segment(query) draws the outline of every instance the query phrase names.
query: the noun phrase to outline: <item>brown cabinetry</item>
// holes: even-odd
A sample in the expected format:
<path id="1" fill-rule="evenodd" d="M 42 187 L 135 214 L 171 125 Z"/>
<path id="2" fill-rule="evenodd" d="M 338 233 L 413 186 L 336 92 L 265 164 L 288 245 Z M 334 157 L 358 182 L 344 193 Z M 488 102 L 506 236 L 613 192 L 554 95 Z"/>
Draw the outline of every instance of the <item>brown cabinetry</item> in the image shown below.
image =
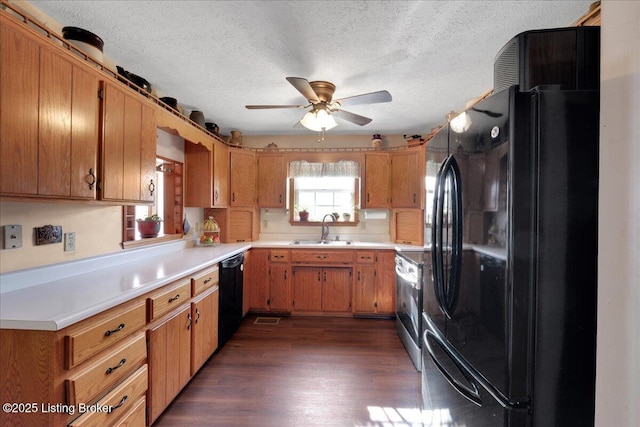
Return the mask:
<path id="1" fill-rule="evenodd" d="M 423 245 L 424 239 L 424 209 L 392 209 L 392 218 L 390 223 L 391 231 L 391 240 L 397 243 L 416 245 Z"/>
<path id="2" fill-rule="evenodd" d="M 392 251 L 356 251 L 356 257 L 354 299 L 354 313 L 359 314 L 376 314 L 389 315 L 394 313 L 394 291 L 395 287 L 394 266 L 395 253 Z"/>
<path id="3" fill-rule="evenodd" d="M 261 154 L 258 158 L 258 206 L 261 208 L 284 208 L 286 205 L 286 180 L 287 176 L 286 163 L 283 155 Z"/>
<path id="4" fill-rule="evenodd" d="M 98 75 L 55 47 L 20 28 L 3 15 L 0 19 L 0 94 L 0 154 L 4 160 L 0 172 L 0 193 L 5 195 L 73 199 L 94 199 L 97 160 L 99 107 L 98 93 L 99 83 Z"/>
<path id="5" fill-rule="evenodd" d="M 213 353 L 218 346 L 218 318 L 219 296 L 218 287 L 215 286 L 206 290 L 201 294 L 194 297 L 191 304 L 191 314 L 193 321 L 192 330 L 191 377 L 197 372 Z"/>
<path id="6" fill-rule="evenodd" d="M 424 147 L 410 148 L 397 151 L 391 153 L 391 177 L 392 193 L 391 198 L 393 208 L 422 208 L 424 204 L 424 188 L 425 166 Z"/>
<path id="7" fill-rule="evenodd" d="M 253 152 L 244 151 L 236 149 L 230 149 L 230 206 L 235 207 L 251 207 L 255 206 L 256 196 L 256 167 L 255 156 Z"/>
<path id="8" fill-rule="evenodd" d="M 329 267 L 295 266 L 293 270 L 294 281 L 293 286 L 293 310 L 301 312 L 307 311 L 328 313 L 333 312 L 351 312 L 351 289 L 352 267 Z"/>
<path id="9" fill-rule="evenodd" d="M 307 311 L 320 312 L 322 309 L 322 268 L 316 267 L 300 266 L 296 266 L 292 268 L 293 278 L 293 311 Z"/>
<path id="10" fill-rule="evenodd" d="M 211 150 L 201 144 L 197 144 L 185 141 L 185 178 L 186 184 L 185 205 L 196 207 L 227 207 L 228 203 L 229 163 L 227 146 L 215 140 Z"/>
<path id="11" fill-rule="evenodd" d="M 191 372 L 190 366 L 191 360 L 191 329 L 192 325 L 191 308 L 189 303 L 185 303 L 149 328 L 148 333 L 149 353 L 148 357 L 149 373 L 148 412 L 148 424 L 153 423 L 189 381 Z"/>
<path id="12" fill-rule="evenodd" d="M 291 273 L 289 261 L 289 252 L 285 250 L 258 249 L 252 249 L 249 255 L 247 267 L 248 299 L 249 309 L 255 312 L 267 312 L 290 313 L 292 304 L 291 283 Z"/>
<path id="13" fill-rule="evenodd" d="M 101 172 L 99 182 L 100 199 L 111 201 L 125 201 L 131 203 L 153 203 L 155 195 L 155 186 L 156 132 L 155 113 L 153 107 L 139 99 L 139 95 L 124 90 L 108 82 L 104 82 L 102 96 L 102 111 L 103 119 L 101 149 Z"/>
<path id="14" fill-rule="evenodd" d="M 362 202 L 363 208 L 387 208 L 390 206 L 391 194 L 391 178 L 390 157 L 388 153 L 365 153 L 365 160 L 364 181 L 363 185 L 364 191 Z"/>

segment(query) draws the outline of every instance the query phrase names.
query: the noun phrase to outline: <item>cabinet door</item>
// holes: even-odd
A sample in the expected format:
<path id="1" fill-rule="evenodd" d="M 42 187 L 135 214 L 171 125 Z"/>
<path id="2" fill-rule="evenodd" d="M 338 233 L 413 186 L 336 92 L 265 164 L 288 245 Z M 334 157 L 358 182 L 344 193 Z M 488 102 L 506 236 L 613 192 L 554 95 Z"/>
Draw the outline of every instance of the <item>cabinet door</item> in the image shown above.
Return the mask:
<path id="1" fill-rule="evenodd" d="M 322 311 L 329 312 L 347 312 L 351 311 L 352 284 L 352 269 L 343 267 L 325 267 L 322 271 Z"/>
<path id="2" fill-rule="evenodd" d="M 367 153 L 365 156 L 365 165 L 364 196 L 362 202 L 364 208 L 388 208 L 390 205 L 390 188 L 391 180 L 389 155 L 386 153 Z"/>
<path id="3" fill-rule="evenodd" d="M 227 147 L 223 143 L 216 141 L 214 144 L 214 170 L 213 193 L 213 207 L 227 207 L 229 203 L 229 152 Z"/>
<path id="4" fill-rule="evenodd" d="M 150 328 L 148 332 L 149 347 L 148 352 L 149 378 L 149 424 L 156 420 L 190 379 L 191 339 L 191 306 L 186 304 L 174 312 L 172 316 Z"/>
<path id="5" fill-rule="evenodd" d="M 380 314 L 393 314 L 395 311 L 395 251 L 379 251 L 377 255 L 376 299 L 376 312 Z"/>
<path id="6" fill-rule="evenodd" d="M 185 141 L 184 151 L 185 169 L 185 206 L 192 207 L 213 207 L 214 181 L 214 161 L 213 159 L 214 153 L 202 144 L 196 144 Z"/>
<path id="7" fill-rule="evenodd" d="M 322 299 L 322 268 L 316 267 L 292 267 L 294 277 L 293 286 L 293 311 L 320 311 L 322 308 L 321 297 Z"/>
<path id="8" fill-rule="evenodd" d="M 425 212 L 421 209 L 393 209 L 391 227 L 392 241 L 398 243 L 418 245 L 422 245 L 424 240 L 424 221 L 423 216 Z"/>
<path id="9" fill-rule="evenodd" d="M 214 287 L 195 298 L 192 302 L 192 340 L 191 369 L 190 373 L 192 377 L 214 352 L 218 345 L 218 318 L 219 296 L 218 287 Z"/>
<path id="10" fill-rule="evenodd" d="M 392 194 L 392 207 L 421 208 L 424 196 L 424 168 L 425 168 L 423 151 L 415 149 L 407 149 L 392 153 L 391 158 Z"/>
<path id="11" fill-rule="evenodd" d="M 286 200 L 286 178 L 287 174 L 284 156 L 280 155 L 270 155 L 260 155 L 258 159 L 258 206 L 262 208 L 284 208 Z"/>
<path id="12" fill-rule="evenodd" d="M 234 150 L 230 151 L 230 174 L 231 180 L 230 184 L 231 194 L 230 206 L 254 206 L 256 197 L 256 170 L 255 157 L 252 152 L 245 152 Z"/>
<path id="13" fill-rule="evenodd" d="M 269 272 L 269 263 L 268 259 L 270 250 L 257 248 L 251 250 L 245 264 L 245 270 L 244 279 L 248 289 L 248 304 L 250 310 L 266 311 L 268 308 Z"/>
<path id="14" fill-rule="evenodd" d="M 270 283 L 269 288 L 269 307 L 271 311 L 286 312 L 291 312 L 291 287 L 290 268 L 288 264 L 271 263 L 270 267 L 269 276 Z"/>
<path id="15" fill-rule="evenodd" d="M 355 267 L 355 281 L 354 304 L 354 312 L 359 313 L 375 313 L 376 295 L 376 267 L 373 265 L 361 265 Z"/>
<path id="16" fill-rule="evenodd" d="M 249 208 L 232 208 L 229 212 L 229 217 L 228 242 L 239 242 L 252 241 L 254 232 L 255 213 L 253 209 Z"/>
<path id="17" fill-rule="evenodd" d="M 58 54 L 42 47 L 40 58 L 41 69 L 40 78 L 39 131 L 38 195 L 91 199 L 95 198 L 95 185 L 89 184 L 94 181 L 97 161 L 99 104 L 98 99 L 99 80 L 96 76 L 75 66 Z"/>
<path id="18" fill-rule="evenodd" d="M 155 156 L 156 142 L 155 115 L 152 108 L 141 101 L 106 82 L 104 88 L 103 110 L 102 161 L 101 187 L 103 200 L 138 202 L 153 202 L 155 193 Z"/>
<path id="19" fill-rule="evenodd" d="M 38 123 L 39 91 L 39 46 L 34 40 L 7 26 L 8 17 L 0 16 L 0 157 L 2 161 L 0 168 L 0 194 L 35 195 L 38 189 Z"/>

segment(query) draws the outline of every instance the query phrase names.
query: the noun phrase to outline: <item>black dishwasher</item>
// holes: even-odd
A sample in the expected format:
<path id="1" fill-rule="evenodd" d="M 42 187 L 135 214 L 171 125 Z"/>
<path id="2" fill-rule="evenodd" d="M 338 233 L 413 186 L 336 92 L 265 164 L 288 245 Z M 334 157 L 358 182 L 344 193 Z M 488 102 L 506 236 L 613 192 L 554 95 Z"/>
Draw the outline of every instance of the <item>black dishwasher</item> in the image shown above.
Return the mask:
<path id="1" fill-rule="evenodd" d="M 243 270 L 244 254 L 240 253 L 224 260 L 220 264 L 219 289 L 219 313 L 218 336 L 218 352 L 238 329 L 243 317 Z"/>

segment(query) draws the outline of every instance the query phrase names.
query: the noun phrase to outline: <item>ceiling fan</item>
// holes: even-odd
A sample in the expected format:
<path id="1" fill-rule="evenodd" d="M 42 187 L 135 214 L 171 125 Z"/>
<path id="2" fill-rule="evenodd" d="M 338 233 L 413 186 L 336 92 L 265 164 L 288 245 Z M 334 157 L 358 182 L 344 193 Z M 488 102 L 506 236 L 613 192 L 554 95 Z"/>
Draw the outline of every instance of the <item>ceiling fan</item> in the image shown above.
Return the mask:
<path id="1" fill-rule="evenodd" d="M 358 125 L 363 126 L 371 122 L 371 118 L 366 117 L 343 110 L 344 106 L 389 102 L 393 99 L 387 90 L 374 92 L 333 100 L 332 99 L 336 86 L 332 83 L 325 81 L 309 81 L 303 78 L 295 77 L 287 77 L 286 80 L 290 83 L 308 100 L 309 104 L 305 105 L 246 105 L 246 109 L 258 109 L 303 108 L 313 107 L 300 121 L 303 126 L 314 131 L 326 131 L 338 125 L 332 116 L 335 116 Z"/>

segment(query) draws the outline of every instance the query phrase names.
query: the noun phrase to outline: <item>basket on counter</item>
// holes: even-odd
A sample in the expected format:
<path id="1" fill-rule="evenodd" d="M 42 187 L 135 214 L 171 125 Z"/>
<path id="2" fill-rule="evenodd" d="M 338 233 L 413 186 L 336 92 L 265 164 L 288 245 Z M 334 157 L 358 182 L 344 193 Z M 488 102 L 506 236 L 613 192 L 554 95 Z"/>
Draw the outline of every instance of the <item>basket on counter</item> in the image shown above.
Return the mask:
<path id="1" fill-rule="evenodd" d="M 220 230 L 219 226 L 214 217 L 210 216 L 202 223 L 200 234 L 198 242 L 200 246 L 215 246 L 220 245 Z"/>

